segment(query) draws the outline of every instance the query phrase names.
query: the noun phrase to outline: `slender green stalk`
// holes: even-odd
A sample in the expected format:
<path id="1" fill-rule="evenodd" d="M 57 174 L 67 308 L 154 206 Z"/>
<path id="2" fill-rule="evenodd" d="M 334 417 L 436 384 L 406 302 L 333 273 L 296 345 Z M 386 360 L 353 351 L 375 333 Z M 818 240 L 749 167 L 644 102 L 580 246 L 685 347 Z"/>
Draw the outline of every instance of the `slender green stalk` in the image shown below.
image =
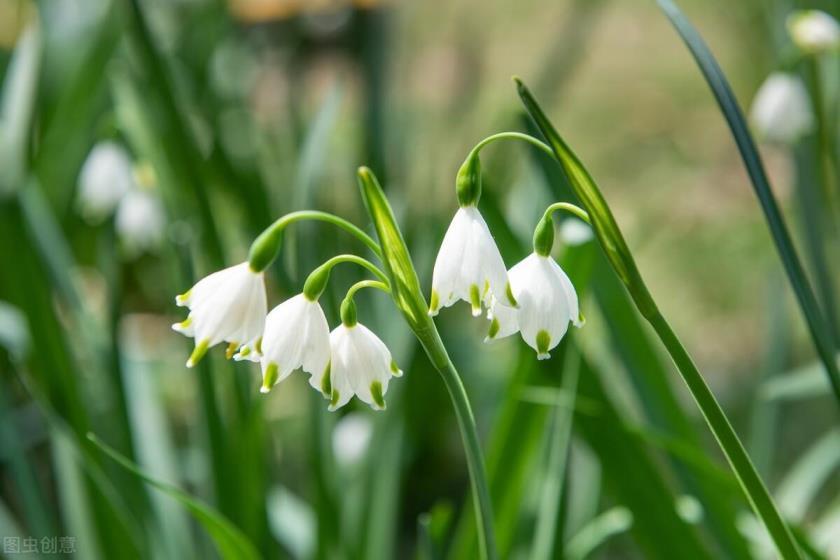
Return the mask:
<path id="1" fill-rule="evenodd" d="M 544 218 L 550 218 L 553 213 L 560 210 L 569 212 L 588 224 L 592 224 L 588 214 L 588 213 L 579 207 L 573 204 L 565 202 L 556 202 L 549 205 L 544 214 Z M 552 159 L 554 156 L 553 151 L 552 153 Z"/>
<path id="2" fill-rule="evenodd" d="M 752 507 L 763 521 L 774 540 L 782 557 L 786 559 L 797 559 L 801 557 L 790 530 L 782 518 L 769 493 L 728 419 L 694 363 L 664 317 L 659 312 L 647 318 L 672 358 L 713 433 Z"/>
<path id="3" fill-rule="evenodd" d="M 286 226 L 299 221 L 309 220 L 320 221 L 332 224 L 344 230 L 354 236 L 367 246 L 381 261 L 382 251 L 378 244 L 362 230 L 347 220 L 326 212 L 306 210 L 289 213 L 281 217 L 263 231 L 250 246 L 249 260 L 252 269 L 259 271 L 264 270 L 276 257 L 280 249 L 280 244 L 282 233 Z"/>
<path id="4" fill-rule="evenodd" d="M 493 560 L 498 559 L 493 524 L 493 513 L 482 450 L 474 417 L 465 388 L 457 371 L 450 358 L 433 322 L 429 320 L 431 327 L 423 336 L 418 334 L 418 338 L 444 382 L 456 413 L 456 417 L 461 434 L 469 472 L 474 505 L 477 521 L 480 556 L 484 559 Z"/>
<path id="5" fill-rule="evenodd" d="M 493 524 L 493 513 L 481 446 L 474 417 L 465 389 L 456 369 L 450 359 L 434 323 L 428 313 L 428 306 L 423 295 L 410 255 L 389 203 L 376 178 L 368 168 L 363 167 L 358 170 L 358 179 L 364 201 L 376 228 L 377 236 L 382 244 L 382 261 L 390 280 L 391 295 L 395 303 L 441 376 L 452 401 L 462 438 L 471 482 L 476 517 L 479 528 L 479 547 L 482 559 L 494 560 L 498 559 Z"/>
<path id="6" fill-rule="evenodd" d="M 521 140 L 529 143 L 541 150 L 553 158 L 553 153 L 550 147 L 538 139 L 530 135 L 518 132 L 500 132 L 487 137 L 478 143 L 471 151 L 471 155 L 476 155 L 485 146 L 496 141 L 506 139 L 512 139 Z"/>
<path id="7" fill-rule="evenodd" d="M 324 262 L 317 270 L 330 270 L 337 265 L 343 263 L 351 263 L 359 265 L 369 271 L 382 281 L 387 284 L 388 280 L 384 272 L 368 260 L 353 254 L 342 254 L 331 258 Z"/>
<path id="8" fill-rule="evenodd" d="M 386 293 L 390 294 L 390 289 L 386 283 L 373 280 L 362 280 L 352 285 L 348 290 L 344 299 L 352 299 L 359 290 L 367 288 L 371 288 L 378 289 Z"/>
<path id="9" fill-rule="evenodd" d="M 527 88 L 517 79 L 518 91 L 526 108 L 552 147 L 556 158 L 569 179 L 569 183 L 588 211 L 597 238 L 616 273 L 623 281 L 639 311 L 651 324 L 668 351 L 684 381 L 688 387 L 733 471 L 752 508 L 766 526 L 784 560 L 802 558 L 792 535 L 774 504 L 772 499 L 726 416 L 681 343 L 661 314 L 640 274 L 616 221 L 598 186 L 578 158 L 559 135 Z"/>

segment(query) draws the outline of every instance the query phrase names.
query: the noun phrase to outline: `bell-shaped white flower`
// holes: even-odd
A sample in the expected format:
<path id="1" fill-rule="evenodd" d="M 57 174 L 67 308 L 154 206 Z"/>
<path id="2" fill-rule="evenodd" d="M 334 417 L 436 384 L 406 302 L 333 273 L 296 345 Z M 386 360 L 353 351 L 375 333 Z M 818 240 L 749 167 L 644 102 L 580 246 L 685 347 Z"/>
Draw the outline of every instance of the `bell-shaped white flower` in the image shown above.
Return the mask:
<path id="1" fill-rule="evenodd" d="M 265 319 L 265 328 L 261 343 L 261 362 L 263 377 L 263 384 L 260 390 L 264 393 L 268 392 L 272 386 L 286 378 L 295 370 L 302 369 L 310 374 L 309 382 L 316 389 L 324 391 L 330 360 L 330 336 L 329 327 L 323 311 L 317 300 L 310 300 L 303 294 L 299 294 L 275 307 Z"/>
<path id="2" fill-rule="evenodd" d="M 778 72 L 770 75 L 758 90 L 750 110 L 750 119 L 757 134 L 766 140 L 788 144 L 792 143 L 812 130 L 814 121 L 808 94 L 802 81 L 795 75 Z"/>
<path id="3" fill-rule="evenodd" d="M 563 270 L 551 257 L 532 253 L 512 268 L 508 274 L 512 292 L 519 305 L 518 309 L 501 306 L 494 306 L 487 315 L 491 322 L 486 341 L 496 340 L 519 331 L 526 343 L 538 352 L 538 359 L 548 359 L 550 350 L 558 345 L 568 328 L 570 322 L 577 327 L 582 326 L 583 320 L 580 314 L 577 295 L 571 282 Z"/>
<path id="4" fill-rule="evenodd" d="M 787 25 L 790 36 L 797 47 L 806 52 L 816 54 L 838 49 L 840 45 L 840 24 L 829 14 L 820 10 L 802 10 L 792 13 L 787 20 Z"/>
<path id="5" fill-rule="evenodd" d="M 348 325 L 343 323 L 332 331 L 329 338 L 331 351 L 330 379 L 330 404 L 329 409 L 333 411 L 345 405 L 351 398 L 353 394 L 376 410 L 384 410 L 386 405 L 384 398 L 390 378 L 394 376 L 399 377 L 403 373 L 397 366 L 384 342 L 365 326 L 359 323 Z"/>
<path id="6" fill-rule="evenodd" d="M 163 236 L 166 220 L 162 204 L 158 196 L 153 192 L 147 189 L 136 188 L 129 191 L 120 202 L 115 217 L 115 227 L 122 244 L 130 254 L 134 255 L 159 246 L 163 240 Z"/>
<path id="7" fill-rule="evenodd" d="M 199 361 L 210 347 L 224 341 L 229 343 L 227 357 L 231 356 L 237 347 L 243 344 L 256 341 L 262 334 L 266 311 L 266 296 L 262 273 L 254 272 L 246 262 L 213 273 L 202 279 L 187 292 L 176 297 L 176 305 L 189 307 L 190 312 L 186 320 L 173 325 L 173 329 L 195 339 L 195 348 L 186 365 L 190 368 Z"/>
<path id="8" fill-rule="evenodd" d="M 113 212 L 120 200 L 135 184 L 133 175 L 131 158 L 124 148 L 115 142 L 111 141 L 103 141 L 94 146 L 84 163 L 79 178 L 79 188 L 77 202 L 81 212 L 86 219 L 93 221 L 101 220 Z"/>
<path id="9" fill-rule="evenodd" d="M 517 305 L 510 292 L 504 262 L 485 221 L 475 206 L 465 206 L 458 209 L 444 237 L 434 267 L 429 315 L 436 315 L 440 308 L 450 306 L 460 299 L 471 303 L 473 316 L 481 315 L 482 304 L 489 308 L 494 299 L 501 305 Z"/>

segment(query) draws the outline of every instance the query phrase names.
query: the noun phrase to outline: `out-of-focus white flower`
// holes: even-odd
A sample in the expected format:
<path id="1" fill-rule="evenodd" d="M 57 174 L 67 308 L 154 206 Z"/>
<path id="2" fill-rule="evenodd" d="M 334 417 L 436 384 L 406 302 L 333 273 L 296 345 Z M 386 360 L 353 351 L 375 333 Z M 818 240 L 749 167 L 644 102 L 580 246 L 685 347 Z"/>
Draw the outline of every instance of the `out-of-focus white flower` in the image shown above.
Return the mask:
<path id="1" fill-rule="evenodd" d="M 814 120 L 808 95 L 803 83 L 797 76 L 778 72 L 770 75 L 758 90 L 750 111 L 750 119 L 757 134 L 766 140 L 783 143 L 793 143 L 813 128 Z"/>
<path id="2" fill-rule="evenodd" d="M 481 315 L 482 303 L 489 308 L 496 301 L 503 305 L 516 305 L 509 291 L 506 270 L 503 260 L 483 217 L 475 206 L 466 206 L 458 209 L 444 237 L 434 267 L 429 315 L 436 315 L 441 307 L 447 307 L 461 299 L 471 304 L 473 316 Z"/>
<path id="3" fill-rule="evenodd" d="M 368 448 L 373 432 L 373 423 L 369 415 L 357 412 L 350 412 L 337 421 L 333 431 L 332 438 L 333 451 L 338 463 L 346 466 L 355 465 L 363 458 Z"/>
<path id="4" fill-rule="evenodd" d="M 173 324 L 173 329 L 195 339 L 195 348 L 187 362 L 187 367 L 192 367 L 202 358 L 208 349 L 221 342 L 228 342 L 227 356 L 231 357 L 238 346 L 245 343 L 256 344 L 263 331 L 263 327 L 266 317 L 266 296 L 262 273 L 252 271 L 246 262 L 213 273 L 199 281 L 187 292 L 176 297 L 176 305 L 190 308 L 190 313 L 185 321 Z"/>
<path id="5" fill-rule="evenodd" d="M 512 268 L 508 274 L 512 291 L 519 305 L 518 309 L 493 308 L 488 314 L 491 324 L 485 341 L 496 340 L 519 331 L 526 343 L 538 352 L 538 359 L 550 358 L 549 351 L 558 345 L 568 328 L 570 322 L 577 327 L 582 326 L 583 320 L 580 314 L 577 295 L 571 282 L 563 270 L 551 257 L 532 253 Z"/>
<path id="6" fill-rule="evenodd" d="M 115 218 L 115 228 L 124 247 L 133 255 L 160 245 L 162 241 L 166 221 L 163 206 L 158 196 L 153 191 L 146 189 L 134 188 L 123 197 L 118 206 Z"/>
<path id="7" fill-rule="evenodd" d="M 792 13 L 787 20 L 788 31 L 794 43 L 803 51 L 814 54 L 822 53 L 840 48 L 840 24 L 829 14 L 820 10 L 800 10 Z"/>
<path id="8" fill-rule="evenodd" d="M 124 148 L 112 141 L 103 141 L 94 146 L 83 165 L 80 175 L 77 203 L 84 217 L 92 221 L 99 221 L 111 214 L 125 194 L 134 187 L 135 183 L 133 178 L 131 158 Z"/>
<path id="9" fill-rule="evenodd" d="M 376 410 L 384 410 L 386 405 L 384 398 L 391 376 L 402 376 L 402 371 L 398 368 L 385 344 L 371 331 L 359 322 L 349 326 L 343 323 L 332 331 L 329 338 L 331 351 L 330 378 L 330 411 L 336 410 L 348 402 L 353 394 Z"/>
<path id="10" fill-rule="evenodd" d="M 309 383 L 315 388 L 329 395 L 326 387 L 330 357 L 330 338 L 329 327 L 323 311 L 317 300 L 310 300 L 303 294 L 299 294 L 275 307 L 266 318 L 264 331 L 260 348 L 245 347 L 236 359 L 249 358 L 254 354 L 263 353 L 260 359 L 263 375 L 263 383 L 260 392 L 266 393 L 277 383 L 289 376 L 294 371 L 300 368 L 310 374 Z"/>
<path id="11" fill-rule="evenodd" d="M 570 217 L 566 219 L 561 223 L 559 231 L 561 238 L 566 245 L 571 246 L 576 246 L 581 245 L 593 239 L 594 235 L 591 226 L 579 219 Z"/>

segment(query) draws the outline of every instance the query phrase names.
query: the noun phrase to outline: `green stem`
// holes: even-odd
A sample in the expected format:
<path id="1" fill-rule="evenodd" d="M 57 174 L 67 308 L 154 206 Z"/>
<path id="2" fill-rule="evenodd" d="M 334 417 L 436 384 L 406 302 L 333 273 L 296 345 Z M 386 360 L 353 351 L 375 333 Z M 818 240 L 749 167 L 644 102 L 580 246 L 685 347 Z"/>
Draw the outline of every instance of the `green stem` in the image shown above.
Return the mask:
<path id="1" fill-rule="evenodd" d="M 366 288 L 371 288 L 378 289 L 386 293 L 390 294 L 390 289 L 387 284 L 388 283 L 372 280 L 362 280 L 352 285 L 348 290 L 345 299 L 352 299 L 359 290 Z"/>
<path id="2" fill-rule="evenodd" d="M 682 344 L 658 309 L 654 314 L 647 318 L 668 351 L 690 391 L 715 437 L 753 509 L 763 521 L 776 544 L 783 559 L 801 559 L 801 555 L 794 541 L 793 536 L 776 507 L 771 496 L 756 470 L 746 451 L 721 407 Z"/>
<path id="3" fill-rule="evenodd" d="M 258 271 L 265 270 L 276 257 L 280 249 L 280 242 L 282 233 L 286 226 L 299 221 L 310 220 L 327 222 L 344 230 L 357 238 L 364 244 L 381 260 L 382 256 L 381 248 L 374 240 L 358 227 L 344 219 L 326 212 L 306 210 L 289 213 L 281 217 L 263 231 L 252 244 L 249 253 L 249 261 L 253 270 Z"/>
<path id="4" fill-rule="evenodd" d="M 550 218 L 553 213 L 561 210 L 566 211 L 574 215 L 591 226 L 591 222 L 588 213 L 579 207 L 573 204 L 564 202 L 557 202 L 550 205 L 546 210 L 544 214 L 544 218 Z M 552 151 L 552 158 L 555 157 Z"/>
<path id="5" fill-rule="evenodd" d="M 324 262 L 317 270 L 330 270 L 337 265 L 343 263 L 352 263 L 361 266 L 369 271 L 382 281 L 379 283 L 385 283 L 387 286 L 388 280 L 384 272 L 368 260 L 353 254 L 343 254 L 331 258 Z"/>
<path id="6" fill-rule="evenodd" d="M 471 155 L 477 155 L 482 148 L 487 145 L 498 140 L 509 139 L 521 140 L 530 143 L 553 158 L 554 154 L 551 148 L 546 144 L 534 137 L 523 133 L 507 131 L 509 132 L 500 132 L 487 137 L 479 142 L 471 151 Z"/>
<path id="7" fill-rule="evenodd" d="M 493 524 L 493 513 L 482 450 L 474 417 L 465 388 L 457 371 L 450 358 L 433 322 L 429 319 L 429 329 L 423 332 L 414 332 L 417 336 L 443 380 L 452 401 L 461 435 L 470 476 L 474 507 L 477 520 L 480 557 L 487 560 L 494 560 L 498 559 Z"/>

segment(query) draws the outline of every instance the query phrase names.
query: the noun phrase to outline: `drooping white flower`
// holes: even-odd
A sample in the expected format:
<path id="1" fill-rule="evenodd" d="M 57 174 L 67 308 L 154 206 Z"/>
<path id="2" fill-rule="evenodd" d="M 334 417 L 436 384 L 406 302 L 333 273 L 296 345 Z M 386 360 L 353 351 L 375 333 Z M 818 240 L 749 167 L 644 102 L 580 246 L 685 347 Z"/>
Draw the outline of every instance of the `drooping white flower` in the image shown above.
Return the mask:
<path id="1" fill-rule="evenodd" d="M 766 140 L 789 144 L 794 142 L 813 128 L 814 120 L 808 95 L 803 83 L 797 76 L 778 72 L 770 75 L 758 90 L 750 111 L 750 118 L 757 134 Z"/>
<path id="2" fill-rule="evenodd" d="M 384 396 L 387 390 L 389 380 L 393 376 L 399 377 L 403 374 L 394 361 L 388 348 L 375 334 L 359 322 L 349 326 L 343 323 L 332 331 L 329 338 L 331 351 L 330 380 L 330 411 L 336 410 L 346 404 L 354 394 L 360 399 L 376 410 L 385 410 Z"/>
<path id="3" fill-rule="evenodd" d="M 502 305 L 515 305 L 508 288 L 508 281 L 504 262 L 485 221 L 475 206 L 466 206 L 458 209 L 445 235 L 435 262 L 433 273 L 432 290 L 429 314 L 436 315 L 441 307 L 447 307 L 459 300 L 463 300 L 471 304 L 474 317 L 480 315 L 482 306 L 490 307 L 494 298 Z"/>
<path id="4" fill-rule="evenodd" d="M 822 53 L 840 48 L 840 24 L 829 14 L 820 10 L 801 10 L 792 13 L 787 20 L 788 31 L 794 43 L 803 51 L 814 54 Z"/>
<path id="5" fill-rule="evenodd" d="M 131 158 L 124 148 L 115 142 L 111 141 L 103 141 L 94 146 L 83 165 L 79 179 L 79 188 L 77 203 L 82 213 L 86 219 L 93 221 L 100 221 L 111 213 L 122 198 L 135 184 L 132 172 Z"/>
<path id="6" fill-rule="evenodd" d="M 512 291 L 519 305 L 518 309 L 495 305 L 488 314 L 491 324 L 485 341 L 492 341 L 519 332 L 526 343 L 538 352 L 538 359 L 548 359 L 550 350 L 558 345 L 568 328 L 570 322 L 577 327 L 583 326 L 583 320 L 580 314 L 577 295 L 569 278 L 553 258 L 533 253 L 513 267 L 508 274 Z"/>
<path id="7" fill-rule="evenodd" d="M 163 206 L 158 196 L 149 189 L 134 188 L 123 197 L 118 206 L 115 218 L 115 227 L 123 245 L 130 254 L 136 254 L 160 245 L 163 239 L 163 235 L 166 222 Z"/>
<path id="8" fill-rule="evenodd" d="M 330 338 L 329 327 L 323 311 L 317 300 L 310 300 L 303 294 L 299 294 L 275 307 L 266 317 L 265 328 L 261 343 L 261 362 L 263 377 L 261 392 L 268 392 L 272 386 L 286 378 L 295 370 L 302 369 L 310 374 L 309 383 L 316 389 L 324 391 L 330 360 Z M 256 352 L 243 349 L 247 357 Z"/>
<path id="9" fill-rule="evenodd" d="M 266 297 L 262 272 L 254 272 L 246 262 L 213 273 L 199 281 L 187 292 L 176 297 L 176 305 L 190 308 L 190 313 L 185 321 L 173 324 L 173 329 L 187 336 L 194 337 L 196 346 L 186 365 L 190 368 L 199 361 L 210 347 L 224 341 L 229 343 L 227 354 L 229 358 L 236 348 L 245 343 L 254 343 L 262 334 L 266 311 Z"/>

